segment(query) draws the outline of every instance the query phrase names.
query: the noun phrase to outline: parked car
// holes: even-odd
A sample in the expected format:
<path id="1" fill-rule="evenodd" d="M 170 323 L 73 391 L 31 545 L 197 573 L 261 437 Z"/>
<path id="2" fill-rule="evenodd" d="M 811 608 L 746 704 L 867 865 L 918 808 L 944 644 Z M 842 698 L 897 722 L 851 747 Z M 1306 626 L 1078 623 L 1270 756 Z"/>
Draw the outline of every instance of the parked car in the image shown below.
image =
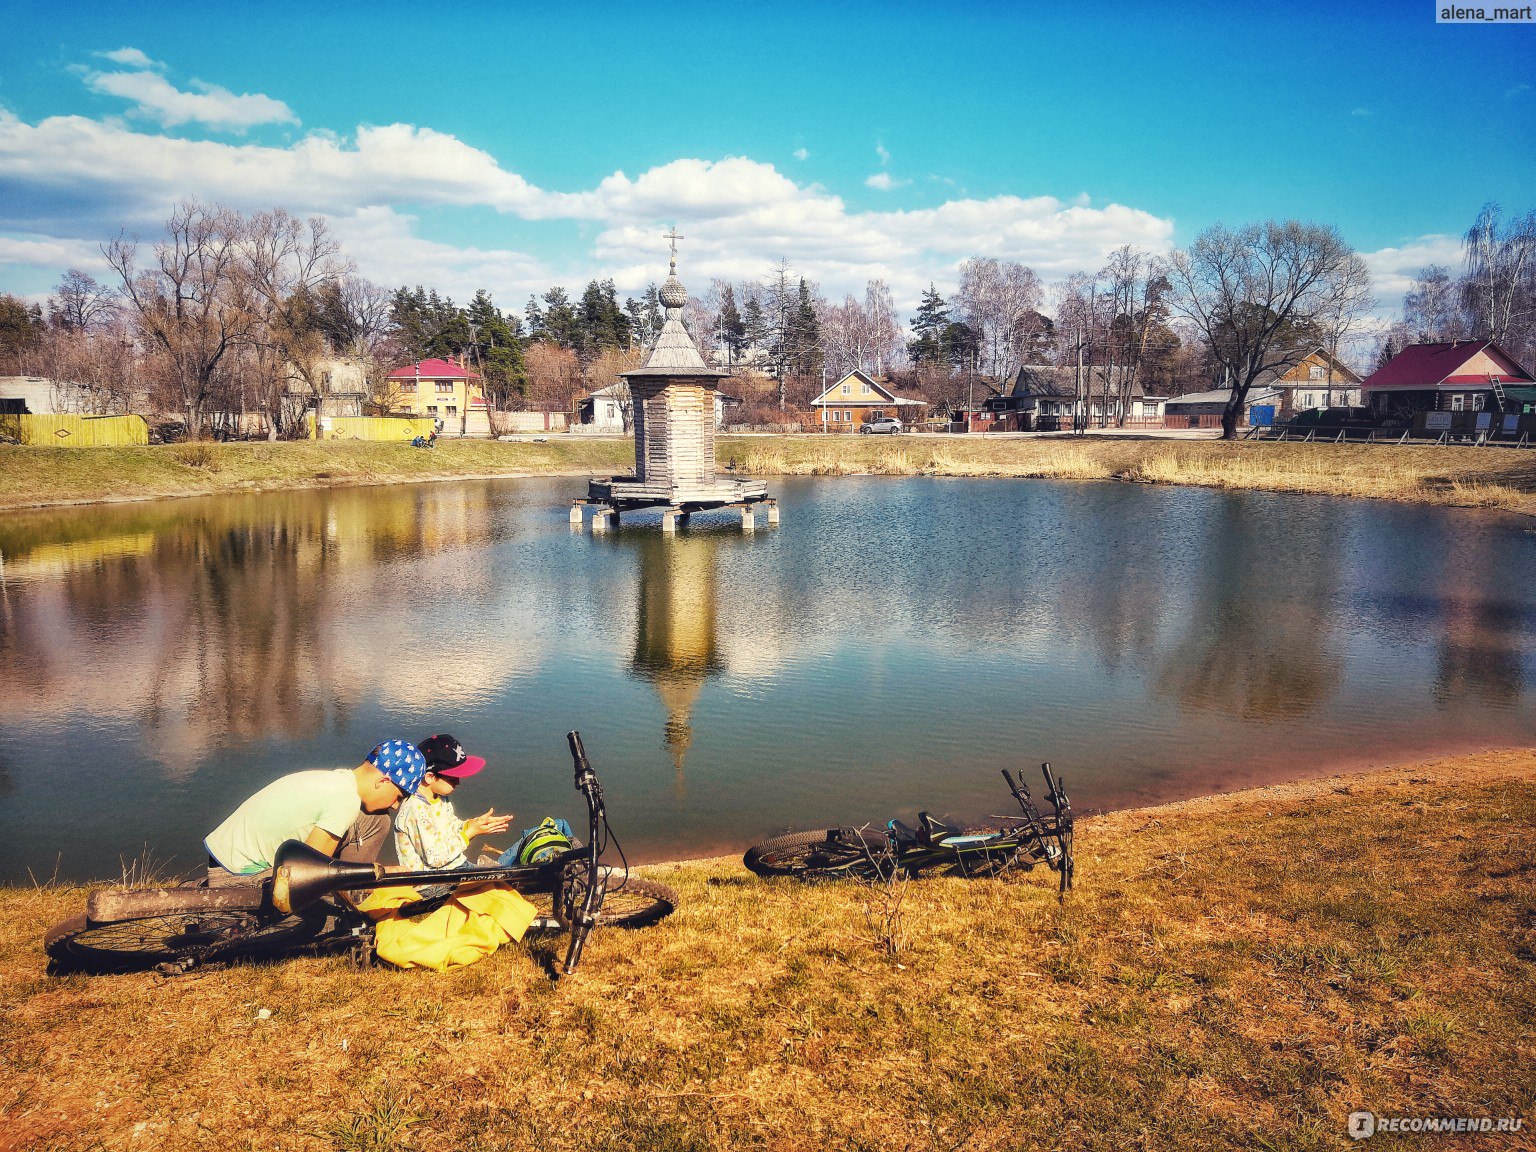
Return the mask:
<path id="1" fill-rule="evenodd" d="M 861 424 L 859 431 L 864 434 L 900 434 L 904 429 L 900 419 L 893 417 L 883 417 Z"/>

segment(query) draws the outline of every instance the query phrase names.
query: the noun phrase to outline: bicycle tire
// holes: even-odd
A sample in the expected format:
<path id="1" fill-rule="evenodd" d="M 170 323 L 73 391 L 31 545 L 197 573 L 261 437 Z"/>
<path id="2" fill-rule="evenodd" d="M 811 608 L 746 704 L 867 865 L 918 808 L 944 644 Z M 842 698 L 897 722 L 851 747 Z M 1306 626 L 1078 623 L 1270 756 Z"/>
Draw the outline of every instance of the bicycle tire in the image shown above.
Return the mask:
<path id="1" fill-rule="evenodd" d="M 774 838 L 749 848 L 743 858 L 743 865 L 755 874 L 765 877 L 792 876 L 802 878 L 853 876 L 877 878 L 883 875 L 882 862 L 888 854 L 887 840 L 884 834 L 864 829 L 836 828 L 818 831 L 793 833 Z"/>
<path id="2" fill-rule="evenodd" d="M 44 950 L 59 970 L 105 974 L 148 969 L 164 964 L 190 966 L 205 962 L 274 955 L 308 943 L 323 932 L 324 918 L 287 917 L 274 921 L 270 917 L 243 910 L 211 911 L 199 908 L 122 920 L 92 922 L 79 915 L 54 926 L 45 936 Z"/>
<path id="3" fill-rule="evenodd" d="M 634 876 L 608 871 L 601 876 L 605 889 L 602 903 L 596 915 L 595 927 L 637 928 L 649 926 L 668 916 L 677 906 L 678 896 L 675 890 L 664 884 Z M 549 913 L 562 930 L 569 930 L 571 908 L 581 902 L 585 880 L 579 880 L 577 886 L 550 900 Z M 542 900 L 534 899 L 535 906 L 543 915 L 544 907 Z"/>

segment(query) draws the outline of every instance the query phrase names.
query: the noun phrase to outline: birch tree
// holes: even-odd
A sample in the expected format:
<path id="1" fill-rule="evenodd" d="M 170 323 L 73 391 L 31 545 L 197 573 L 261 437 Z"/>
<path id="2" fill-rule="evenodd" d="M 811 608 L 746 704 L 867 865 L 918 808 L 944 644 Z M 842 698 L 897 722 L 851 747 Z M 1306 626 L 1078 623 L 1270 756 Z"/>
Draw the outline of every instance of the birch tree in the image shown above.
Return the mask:
<path id="1" fill-rule="evenodd" d="M 1014 262 L 1001 262 L 992 258 L 972 257 L 961 264 L 959 289 L 955 297 L 965 322 L 979 338 L 983 369 L 999 378 L 1009 376 L 1023 361 L 1023 350 L 1031 331 L 1030 318 L 1036 314 L 1043 295 L 1039 280 L 1033 270 Z"/>
<path id="2" fill-rule="evenodd" d="M 1464 238 L 1464 297 L 1476 336 L 1494 340 L 1519 358 L 1536 344 L 1532 329 L 1536 324 L 1536 210 L 1503 223 L 1499 204 L 1487 203 Z"/>

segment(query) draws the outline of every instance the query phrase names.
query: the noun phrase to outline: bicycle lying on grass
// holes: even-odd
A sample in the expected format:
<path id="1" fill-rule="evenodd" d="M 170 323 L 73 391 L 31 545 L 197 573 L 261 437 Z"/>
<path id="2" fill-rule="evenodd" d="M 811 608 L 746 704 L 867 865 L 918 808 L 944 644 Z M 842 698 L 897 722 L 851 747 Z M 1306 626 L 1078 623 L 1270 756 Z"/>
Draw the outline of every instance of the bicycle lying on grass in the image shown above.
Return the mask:
<path id="1" fill-rule="evenodd" d="M 343 891 L 426 885 L 422 898 L 400 907 L 399 915 L 422 914 L 442 905 L 460 888 L 494 881 L 529 897 L 541 911 L 534 929 L 571 931 L 563 971 L 574 972 L 594 926 L 643 927 L 660 921 L 676 907 L 677 895 L 669 886 L 629 875 L 620 847 L 609 831 L 602 788 L 588 761 L 578 731 L 567 736 L 575 767 L 575 787 L 585 798 L 590 816 L 588 841 L 538 864 L 457 870 L 385 873 L 376 865 L 338 862 L 299 841 L 287 841 L 277 852 L 272 876 L 259 884 L 221 888 L 104 889 L 90 896 L 85 913 L 56 925 L 45 937 L 45 948 L 55 971 L 120 972 L 151 967 L 174 973 L 210 963 L 269 958 L 320 951 L 348 951 L 358 962 L 372 960 L 374 938 L 373 921 L 338 895 Z M 599 863 L 612 839 L 621 866 L 613 869 Z"/>
<path id="2" fill-rule="evenodd" d="M 1042 767 L 1052 813 L 1042 814 L 1025 783 L 1005 769 L 1001 772 L 1023 813 L 1022 821 L 999 817 L 1006 822 L 997 830 L 965 830 L 947 825 L 920 811 L 916 830 L 893 818 L 882 833 L 868 828 L 842 827 L 783 835 L 748 849 L 742 861 L 749 870 L 764 877 L 791 876 L 806 879 L 850 876 L 865 879 L 886 879 L 899 872 L 911 876 L 935 870 L 968 877 L 994 876 L 1013 869 L 1031 870 L 1038 862 L 1059 874 L 1059 893 L 1063 899 L 1074 881 L 1073 814 L 1062 783 L 1045 763 Z"/>

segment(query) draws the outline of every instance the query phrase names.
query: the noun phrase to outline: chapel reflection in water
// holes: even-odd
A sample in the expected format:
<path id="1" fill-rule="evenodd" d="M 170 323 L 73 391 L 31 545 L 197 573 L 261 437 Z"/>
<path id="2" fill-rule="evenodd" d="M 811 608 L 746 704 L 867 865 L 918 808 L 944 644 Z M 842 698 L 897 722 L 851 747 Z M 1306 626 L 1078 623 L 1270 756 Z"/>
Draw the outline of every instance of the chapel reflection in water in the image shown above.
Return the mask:
<path id="1" fill-rule="evenodd" d="M 635 551 L 639 565 L 637 594 L 635 643 L 630 665 L 633 674 L 653 684 L 666 711 L 662 740 L 674 763 L 674 787 L 679 797 L 686 792 L 684 760 L 693 738 L 692 711 L 705 683 L 724 669 L 718 641 L 717 554 L 723 545 L 748 543 L 742 537 L 717 531 L 685 529 L 673 537 L 642 527 L 615 538 Z"/>

